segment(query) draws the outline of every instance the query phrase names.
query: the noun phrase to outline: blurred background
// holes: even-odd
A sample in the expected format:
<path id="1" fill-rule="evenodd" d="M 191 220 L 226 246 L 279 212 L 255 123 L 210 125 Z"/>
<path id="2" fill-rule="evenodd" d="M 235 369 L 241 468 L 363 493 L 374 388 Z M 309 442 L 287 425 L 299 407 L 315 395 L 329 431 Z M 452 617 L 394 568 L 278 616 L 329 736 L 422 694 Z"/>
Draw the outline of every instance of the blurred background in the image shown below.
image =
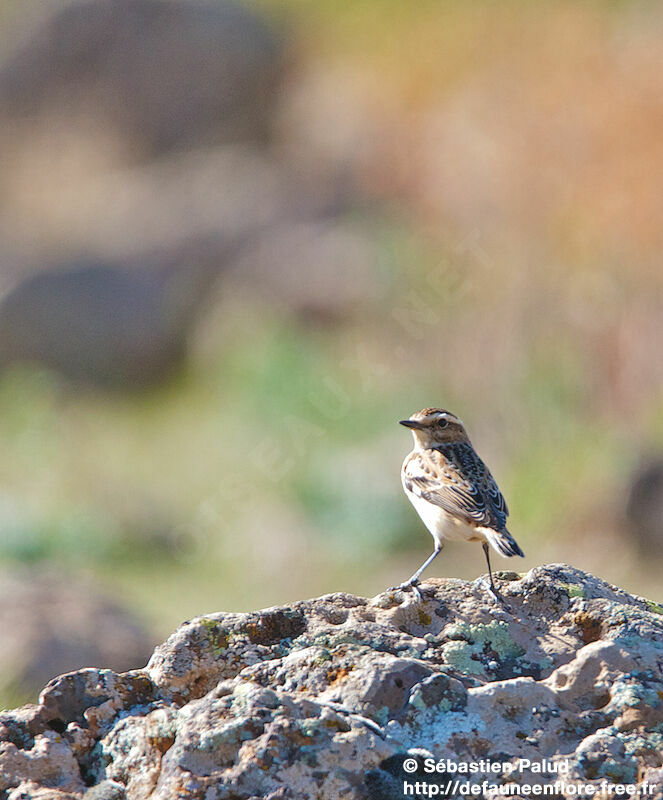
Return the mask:
<path id="1" fill-rule="evenodd" d="M 495 559 L 496 568 L 524 570 L 552 560 L 572 563 L 656 601 L 663 595 L 663 224 L 663 8 L 656 2 L 473 2 L 382 0 L 257 0 L 234 5 L 222 0 L 0 0 L 0 702 L 9 706 L 33 698 L 46 679 L 89 664 L 124 669 L 144 665 L 155 643 L 191 616 L 222 610 L 249 610 L 341 590 L 370 596 L 408 577 L 431 550 L 432 539 L 401 491 L 399 471 L 412 437 L 396 421 L 430 404 L 450 408 L 462 418 L 509 501 L 512 532 L 528 555 L 524 561 Z M 486 571 L 481 549 L 451 543 L 427 574 L 472 579 Z"/>

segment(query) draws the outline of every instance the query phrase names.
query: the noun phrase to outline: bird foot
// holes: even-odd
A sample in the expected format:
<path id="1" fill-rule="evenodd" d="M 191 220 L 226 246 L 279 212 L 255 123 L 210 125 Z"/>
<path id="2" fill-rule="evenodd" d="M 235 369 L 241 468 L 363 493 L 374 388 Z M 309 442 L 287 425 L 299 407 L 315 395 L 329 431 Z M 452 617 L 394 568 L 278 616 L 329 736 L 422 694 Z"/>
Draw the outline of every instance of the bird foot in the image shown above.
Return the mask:
<path id="1" fill-rule="evenodd" d="M 423 602 L 423 596 L 419 586 L 420 582 L 418 578 L 413 580 L 411 579 L 396 586 L 390 587 L 387 591 L 391 592 L 396 591 L 407 591 L 412 590 L 419 602 Z"/>
<path id="2" fill-rule="evenodd" d="M 510 611 L 510 607 L 497 588 L 494 584 L 492 584 L 484 578 L 480 578 L 478 582 L 480 586 L 486 590 L 489 595 L 493 598 L 493 600 L 503 606 L 505 610 Z"/>

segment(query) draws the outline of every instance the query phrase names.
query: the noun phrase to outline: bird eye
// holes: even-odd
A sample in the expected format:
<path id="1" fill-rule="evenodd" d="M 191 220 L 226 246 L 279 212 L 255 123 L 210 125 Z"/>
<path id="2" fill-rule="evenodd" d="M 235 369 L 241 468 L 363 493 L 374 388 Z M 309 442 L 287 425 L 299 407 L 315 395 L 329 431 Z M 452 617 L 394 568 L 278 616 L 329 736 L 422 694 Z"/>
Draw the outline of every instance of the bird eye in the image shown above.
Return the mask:
<path id="1" fill-rule="evenodd" d="M 438 421 L 438 427 L 440 428 L 444 428 L 448 427 L 449 423 L 449 421 L 445 419 L 442 419 Z"/>

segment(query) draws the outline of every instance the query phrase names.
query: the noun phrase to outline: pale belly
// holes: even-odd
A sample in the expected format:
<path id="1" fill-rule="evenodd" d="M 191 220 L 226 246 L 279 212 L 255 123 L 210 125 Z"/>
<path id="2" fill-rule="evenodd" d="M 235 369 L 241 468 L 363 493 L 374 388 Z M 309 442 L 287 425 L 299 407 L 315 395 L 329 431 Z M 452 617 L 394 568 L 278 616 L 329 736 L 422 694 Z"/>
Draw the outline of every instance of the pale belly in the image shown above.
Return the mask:
<path id="1" fill-rule="evenodd" d="M 408 497 L 426 526 L 435 540 L 441 545 L 443 539 L 461 541 L 485 541 L 486 537 L 482 530 L 476 527 L 468 525 L 449 514 L 441 508 L 408 492 Z"/>

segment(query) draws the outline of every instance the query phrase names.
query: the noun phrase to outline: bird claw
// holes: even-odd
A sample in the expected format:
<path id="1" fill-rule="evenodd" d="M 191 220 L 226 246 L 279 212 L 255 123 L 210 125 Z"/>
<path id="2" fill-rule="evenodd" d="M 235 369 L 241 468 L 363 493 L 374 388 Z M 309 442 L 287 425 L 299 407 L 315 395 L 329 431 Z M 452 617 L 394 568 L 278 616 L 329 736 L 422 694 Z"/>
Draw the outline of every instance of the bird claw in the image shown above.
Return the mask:
<path id="1" fill-rule="evenodd" d="M 506 611 L 510 611 L 512 609 L 495 586 L 490 584 L 484 577 L 478 580 L 480 586 L 482 586 L 493 599 L 496 602 L 502 605 Z"/>
<path id="2" fill-rule="evenodd" d="M 419 602 L 423 602 L 423 597 L 422 593 L 418 587 L 420 583 L 419 579 L 406 581 L 396 586 L 390 587 L 387 591 L 391 592 L 396 591 L 407 591 L 412 590 Z"/>

